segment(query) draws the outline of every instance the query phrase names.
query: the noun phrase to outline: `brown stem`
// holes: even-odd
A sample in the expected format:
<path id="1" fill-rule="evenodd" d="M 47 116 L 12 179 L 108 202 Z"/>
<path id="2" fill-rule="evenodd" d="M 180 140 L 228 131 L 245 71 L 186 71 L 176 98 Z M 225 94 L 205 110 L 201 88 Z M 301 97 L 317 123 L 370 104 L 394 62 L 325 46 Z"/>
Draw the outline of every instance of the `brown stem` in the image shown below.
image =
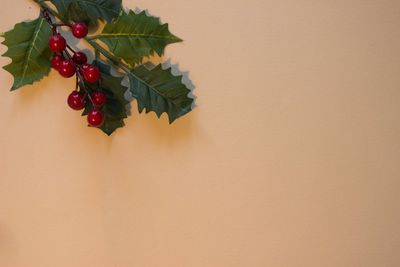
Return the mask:
<path id="1" fill-rule="evenodd" d="M 101 53 L 107 60 L 117 68 L 122 69 L 125 73 L 130 75 L 136 78 L 136 79 L 149 86 L 148 83 L 143 80 L 142 79 L 131 72 L 131 67 L 123 62 L 122 61 L 122 60 L 116 57 L 111 53 L 102 47 L 95 41 L 88 37 L 84 37 L 85 41 L 97 51 Z M 60 15 L 55 11 L 46 3 L 42 0 L 34 0 L 40 7 L 48 12 L 53 16 L 57 18 L 61 21 L 62 21 L 62 19 Z"/>
<path id="2" fill-rule="evenodd" d="M 72 47 L 67 44 L 67 46 L 66 46 L 71 52 L 75 54 L 76 52 Z"/>

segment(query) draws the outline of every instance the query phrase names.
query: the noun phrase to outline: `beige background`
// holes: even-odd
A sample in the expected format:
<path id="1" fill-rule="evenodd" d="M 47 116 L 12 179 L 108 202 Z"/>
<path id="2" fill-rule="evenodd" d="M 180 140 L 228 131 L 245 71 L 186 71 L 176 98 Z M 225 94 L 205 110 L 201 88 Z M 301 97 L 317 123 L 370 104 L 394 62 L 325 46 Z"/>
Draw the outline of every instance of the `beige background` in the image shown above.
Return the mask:
<path id="1" fill-rule="evenodd" d="M 165 116 L 159 121 L 154 114 L 138 116 L 135 105 L 126 127 L 110 138 L 95 130 L 86 128 L 85 121 L 66 107 L 66 97 L 73 87 L 74 80 L 63 80 L 54 72 L 40 83 L 10 94 L 12 77 L 4 71 L 0 71 L 0 154 L 0 267 L 334 267 L 400 267 L 400 29 L 400 2 L 393 0 L 309 0 L 230 0 L 170 0 L 124 1 L 125 6 L 146 8 L 170 24 L 172 31 L 187 41 L 168 48 L 166 56 L 188 73 L 196 87 L 198 109 L 169 127 Z M 17 22 L 36 16 L 38 9 L 28 0 L 2 0 L 0 29 L 6 31 Z M 1 67 L 8 63 L 10 59 L 1 58 Z"/>

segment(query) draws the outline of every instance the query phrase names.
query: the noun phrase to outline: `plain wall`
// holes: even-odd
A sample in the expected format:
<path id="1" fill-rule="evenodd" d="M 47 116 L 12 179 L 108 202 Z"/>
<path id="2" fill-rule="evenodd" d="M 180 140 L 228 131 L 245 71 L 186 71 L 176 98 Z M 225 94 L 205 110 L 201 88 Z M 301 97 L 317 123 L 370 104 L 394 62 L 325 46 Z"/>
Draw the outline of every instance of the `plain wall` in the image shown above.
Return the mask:
<path id="1" fill-rule="evenodd" d="M 74 80 L 61 79 L 54 71 L 44 81 L 11 93 L 12 76 L 4 71 L 0 71 L 0 267 L 336 267 L 400 267 L 400 25 L 400 2 L 393 0 L 254 0 L 244 1 L 207 0 L 123 1 L 126 7 L 146 9 L 169 23 L 172 32 L 184 39 L 185 43 L 168 46 L 165 57 L 189 75 L 196 88 L 197 108 L 189 115 L 169 126 L 165 115 L 159 121 L 154 114 L 138 115 L 135 102 L 125 128 L 108 137 L 99 131 L 87 128 L 84 119 L 66 106 L 66 97 L 73 90 Z M 31 0 L 1 0 L 0 29 L 6 32 L 16 23 L 37 16 L 38 10 Z M 0 58 L 1 67 L 9 62 L 9 58 Z"/>

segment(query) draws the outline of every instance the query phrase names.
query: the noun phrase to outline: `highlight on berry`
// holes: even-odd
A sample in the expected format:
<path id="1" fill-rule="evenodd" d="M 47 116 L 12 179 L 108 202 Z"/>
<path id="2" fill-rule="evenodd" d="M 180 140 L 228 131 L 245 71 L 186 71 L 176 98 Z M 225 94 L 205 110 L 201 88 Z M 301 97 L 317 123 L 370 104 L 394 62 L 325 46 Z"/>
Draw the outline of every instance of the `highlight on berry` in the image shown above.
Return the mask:
<path id="1" fill-rule="evenodd" d="M 40 10 L 37 19 L 17 23 L 13 29 L 0 35 L 5 40 L 1 43 L 9 49 L 2 55 L 11 58 L 11 62 L 3 68 L 14 76 L 11 92 L 39 81 L 48 75 L 53 68 L 62 78 L 75 81 L 75 88 L 68 88 L 66 104 L 73 110 L 80 111 L 90 127 L 98 128 L 108 135 L 125 125 L 125 119 L 131 114 L 130 107 L 131 101 L 136 101 L 139 114 L 153 112 L 160 118 L 164 113 L 170 124 L 190 112 L 194 100 L 188 85 L 183 82 L 183 77 L 174 75 L 170 67 L 166 68 L 162 64 L 152 65 L 153 58 L 159 63 L 168 45 L 181 42 L 180 38 L 170 32 L 168 23 L 162 24 L 159 18 L 147 15 L 144 11 L 140 12 L 128 11 L 122 7 L 122 0 L 87 1 L 75 0 L 62 1 L 58 0 L 30 0 L 37 4 Z M 83 50 L 75 47 L 89 48 Z"/>

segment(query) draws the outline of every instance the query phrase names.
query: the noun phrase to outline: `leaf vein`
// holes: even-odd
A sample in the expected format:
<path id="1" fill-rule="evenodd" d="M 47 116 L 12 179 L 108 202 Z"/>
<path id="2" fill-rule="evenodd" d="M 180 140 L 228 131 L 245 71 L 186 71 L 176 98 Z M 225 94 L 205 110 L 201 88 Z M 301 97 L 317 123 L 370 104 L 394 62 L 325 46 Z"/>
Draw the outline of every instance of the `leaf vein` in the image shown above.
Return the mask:
<path id="1" fill-rule="evenodd" d="M 35 44 L 40 32 L 40 30 L 42 27 L 45 19 L 41 18 L 40 23 L 37 25 L 35 30 L 33 39 L 29 47 L 28 52 L 23 64 L 24 64 L 23 72 L 21 77 L 23 78 L 21 79 L 25 78 L 26 73 L 28 68 L 30 59 L 32 54 L 32 52 L 34 49 L 38 51 L 38 50 L 35 45 Z"/>

